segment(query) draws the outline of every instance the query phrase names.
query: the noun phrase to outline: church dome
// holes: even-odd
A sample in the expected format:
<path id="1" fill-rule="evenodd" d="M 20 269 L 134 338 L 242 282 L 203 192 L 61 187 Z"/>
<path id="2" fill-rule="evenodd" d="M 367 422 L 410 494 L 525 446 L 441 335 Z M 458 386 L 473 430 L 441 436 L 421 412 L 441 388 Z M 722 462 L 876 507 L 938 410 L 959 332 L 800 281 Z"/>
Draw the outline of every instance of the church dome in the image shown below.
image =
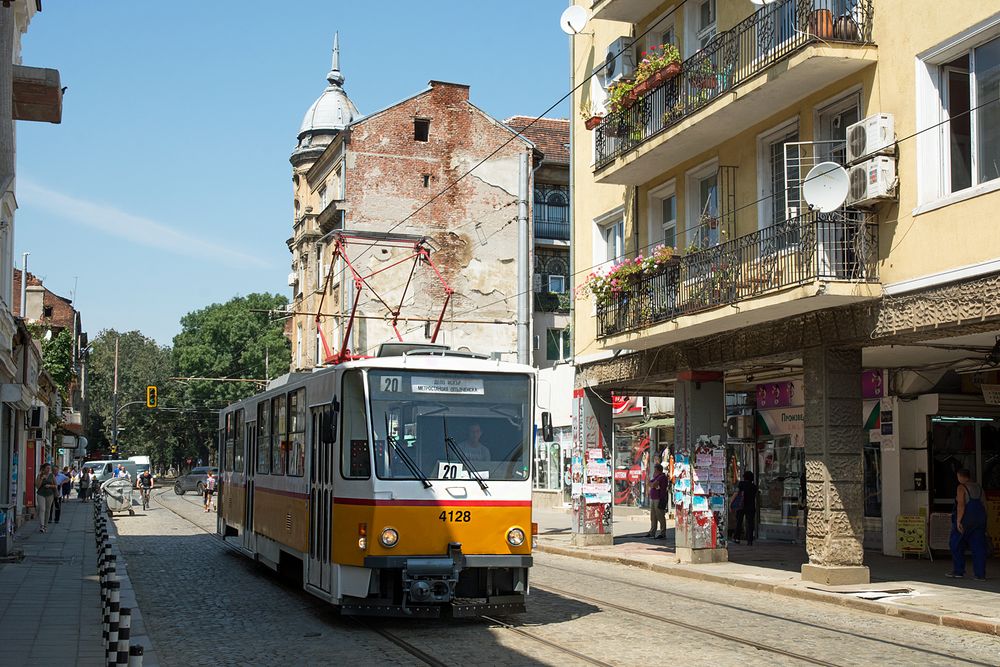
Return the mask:
<path id="1" fill-rule="evenodd" d="M 305 135 L 315 133 L 332 133 L 343 129 L 360 115 L 357 109 L 342 87 L 345 79 L 339 68 L 339 35 L 335 35 L 334 41 L 332 67 L 327 76 L 328 85 L 321 95 L 311 106 L 305 115 L 300 128 L 298 136 L 300 143 Z"/>

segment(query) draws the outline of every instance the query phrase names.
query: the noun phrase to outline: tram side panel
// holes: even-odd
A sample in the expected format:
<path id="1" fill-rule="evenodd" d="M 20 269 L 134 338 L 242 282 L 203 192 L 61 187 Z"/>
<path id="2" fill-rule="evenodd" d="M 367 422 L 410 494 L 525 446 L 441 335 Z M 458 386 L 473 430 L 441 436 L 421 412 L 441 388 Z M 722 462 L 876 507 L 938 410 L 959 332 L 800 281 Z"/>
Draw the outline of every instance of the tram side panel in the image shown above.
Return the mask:
<path id="1" fill-rule="evenodd" d="M 308 548 L 308 508 L 309 502 L 307 494 L 268 488 L 259 483 L 255 486 L 253 528 L 255 532 L 300 553 L 306 552 Z"/>

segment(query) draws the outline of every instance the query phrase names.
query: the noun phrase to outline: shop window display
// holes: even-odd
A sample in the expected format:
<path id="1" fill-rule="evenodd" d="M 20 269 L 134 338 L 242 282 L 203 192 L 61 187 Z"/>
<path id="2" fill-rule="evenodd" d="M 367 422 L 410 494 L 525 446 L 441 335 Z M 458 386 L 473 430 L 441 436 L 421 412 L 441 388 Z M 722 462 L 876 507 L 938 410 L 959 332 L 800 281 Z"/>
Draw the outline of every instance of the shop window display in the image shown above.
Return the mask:
<path id="1" fill-rule="evenodd" d="M 791 436 L 781 436 L 758 443 L 758 460 L 760 499 L 760 536 L 765 539 L 798 540 L 804 535 L 805 519 L 803 511 L 805 496 L 805 463 L 804 448 L 793 446 Z"/>
<path id="2" fill-rule="evenodd" d="M 650 464 L 650 440 L 645 432 L 632 432 L 625 430 L 626 425 L 616 421 L 614 428 L 615 460 L 614 480 L 615 492 L 614 501 L 616 505 L 634 507 L 648 507 L 647 483 Z"/>

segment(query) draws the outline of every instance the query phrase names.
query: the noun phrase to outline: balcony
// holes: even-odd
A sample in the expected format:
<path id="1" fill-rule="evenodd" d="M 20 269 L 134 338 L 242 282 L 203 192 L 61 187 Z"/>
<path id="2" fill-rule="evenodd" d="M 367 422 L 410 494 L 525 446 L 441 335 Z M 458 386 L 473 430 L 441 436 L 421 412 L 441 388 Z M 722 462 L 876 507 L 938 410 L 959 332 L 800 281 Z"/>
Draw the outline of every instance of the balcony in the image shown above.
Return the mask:
<path id="1" fill-rule="evenodd" d="M 604 339 L 605 347 L 640 349 L 688 338 L 878 296 L 878 227 L 861 211 L 843 210 L 831 214 L 807 213 L 753 233 L 670 261 L 659 271 L 634 278 L 619 293 L 597 305 L 598 338 Z M 709 316 L 699 314 L 717 311 Z"/>
<path id="2" fill-rule="evenodd" d="M 591 4 L 592 19 L 609 20 L 635 23 L 656 10 L 658 6 L 662 4 L 662 0 L 593 0 Z"/>
<path id="3" fill-rule="evenodd" d="M 542 313 L 568 314 L 570 310 L 571 295 L 567 292 L 555 293 L 557 292 L 534 292 L 534 312 Z"/>
<path id="4" fill-rule="evenodd" d="M 534 222 L 534 234 L 536 239 L 566 241 L 570 241 L 570 226 L 568 222 L 558 221 L 542 220 L 536 219 Z"/>
<path id="5" fill-rule="evenodd" d="M 628 108 L 608 114 L 596 129 L 595 181 L 637 186 L 773 116 L 776 112 L 872 64 L 877 56 L 871 47 L 872 0 L 781 0 L 762 8 L 730 30 L 716 36 L 706 47 L 683 62 L 680 74 L 633 101 Z"/>

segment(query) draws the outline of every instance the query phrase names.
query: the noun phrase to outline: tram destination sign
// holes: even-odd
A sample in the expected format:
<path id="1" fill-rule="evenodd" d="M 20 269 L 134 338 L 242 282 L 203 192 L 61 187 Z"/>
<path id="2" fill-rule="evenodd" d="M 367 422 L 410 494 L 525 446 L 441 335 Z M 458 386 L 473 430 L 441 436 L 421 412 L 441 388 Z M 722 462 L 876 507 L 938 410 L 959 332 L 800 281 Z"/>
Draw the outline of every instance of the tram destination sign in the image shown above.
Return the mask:
<path id="1" fill-rule="evenodd" d="M 437 394 L 459 394 L 484 395 L 484 381 L 480 378 L 459 378 L 415 376 L 411 380 L 411 388 L 413 393 Z"/>

